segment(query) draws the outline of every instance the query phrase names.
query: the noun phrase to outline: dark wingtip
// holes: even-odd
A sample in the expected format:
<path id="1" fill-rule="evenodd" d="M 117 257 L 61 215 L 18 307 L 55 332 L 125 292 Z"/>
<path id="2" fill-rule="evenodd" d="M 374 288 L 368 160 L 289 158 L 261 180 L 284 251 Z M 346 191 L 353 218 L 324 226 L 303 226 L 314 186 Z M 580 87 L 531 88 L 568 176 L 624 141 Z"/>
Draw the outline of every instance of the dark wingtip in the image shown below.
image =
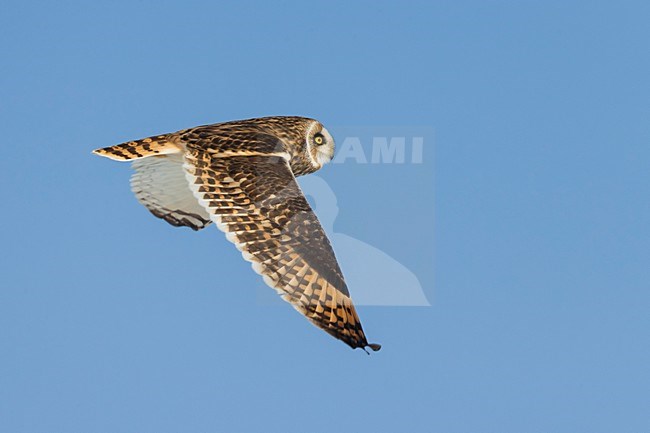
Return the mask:
<path id="1" fill-rule="evenodd" d="M 370 355 L 370 354 L 366 348 L 367 347 L 368 347 L 373 351 L 375 352 L 380 350 L 382 345 L 374 343 L 370 343 L 365 346 L 362 347 L 362 348 L 366 353 L 366 354 Z"/>

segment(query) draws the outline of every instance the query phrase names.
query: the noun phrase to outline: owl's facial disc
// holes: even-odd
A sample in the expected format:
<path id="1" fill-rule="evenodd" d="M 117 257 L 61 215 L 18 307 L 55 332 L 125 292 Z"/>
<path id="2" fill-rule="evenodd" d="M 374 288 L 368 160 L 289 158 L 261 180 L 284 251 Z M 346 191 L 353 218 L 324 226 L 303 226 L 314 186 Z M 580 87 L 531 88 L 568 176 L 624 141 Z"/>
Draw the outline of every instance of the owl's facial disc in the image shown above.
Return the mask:
<path id="1" fill-rule="evenodd" d="M 331 161 L 334 154 L 335 147 L 333 138 L 327 130 L 326 128 L 322 127 L 315 130 L 315 132 L 311 138 L 311 142 L 312 154 L 317 163 L 321 166 Z"/>

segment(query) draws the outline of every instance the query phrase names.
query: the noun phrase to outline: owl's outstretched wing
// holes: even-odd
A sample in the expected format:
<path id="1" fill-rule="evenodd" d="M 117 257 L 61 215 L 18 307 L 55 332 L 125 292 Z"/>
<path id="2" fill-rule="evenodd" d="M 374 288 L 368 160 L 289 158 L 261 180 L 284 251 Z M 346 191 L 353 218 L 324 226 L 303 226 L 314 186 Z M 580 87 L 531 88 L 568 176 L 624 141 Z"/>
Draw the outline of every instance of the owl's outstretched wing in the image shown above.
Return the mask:
<path id="1" fill-rule="evenodd" d="M 380 347 L 376 344 L 368 344 L 345 282 L 331 246 L 318 220 L 298 186 L 285 155 L 280 153 L 272 155 L 254 152 L 243 153 L 212 152 L 204 149 L 190 148 L 185 153 L 185 169 L 191 190 L 214 222 L 239 249 L 245 259 L 252 263 L 252 268 L 287 301 L 315 325 L 354 348 L 370 348 L 377 351 Z"/>
<path id="2" fill-rule="evenodd" d="M 186 226 L 198 231 L 211 223 L 206 211 L 198 204 L 192 192 L 188 189 L 183 164 L 184 163 L 182 149 L 177 143 L 178 139 L 178 133 L 161 135 L 124 143 L 94 150 L 95 154 L 119 161 L 131 161 L 134 172 L 131 178 L 131 188 L 138 201 L 148 209 L 155 216 L 162 219 L 175 226 Z"/>

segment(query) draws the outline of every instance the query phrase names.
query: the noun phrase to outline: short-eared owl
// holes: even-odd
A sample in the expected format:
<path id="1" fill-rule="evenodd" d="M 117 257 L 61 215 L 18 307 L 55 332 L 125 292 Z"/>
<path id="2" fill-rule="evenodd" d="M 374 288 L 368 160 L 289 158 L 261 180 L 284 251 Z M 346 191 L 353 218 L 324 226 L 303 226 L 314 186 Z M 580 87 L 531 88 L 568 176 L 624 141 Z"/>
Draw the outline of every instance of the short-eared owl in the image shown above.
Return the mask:
<path id="1" fill-rule="evenodd" d="M 202 126 L 95 150 L 95 154 L 119 161 L 131 161 L 135 172 L 131 179 L 131 187 L 137 198 L 151 213 L 175 226 L 186 226 L 198 231 L 213 222 L 239 250 L 255 271 L 288 302 L 314 324 L 354 348 L 379 350 L 380 344 L 368 344 L 332 248 L 318 220 L 297 184 L 295 177 L 317 171 L 333 157 L 335 141 L 319 121 L 301 117 L 267 117 Z"/>

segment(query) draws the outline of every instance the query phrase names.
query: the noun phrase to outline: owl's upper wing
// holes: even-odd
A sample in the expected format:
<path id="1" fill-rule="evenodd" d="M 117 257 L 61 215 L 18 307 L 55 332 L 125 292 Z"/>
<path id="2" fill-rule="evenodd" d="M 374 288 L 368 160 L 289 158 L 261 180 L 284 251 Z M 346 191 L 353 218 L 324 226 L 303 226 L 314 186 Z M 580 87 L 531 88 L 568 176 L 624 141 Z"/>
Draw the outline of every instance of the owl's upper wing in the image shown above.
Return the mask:
<path id="1" fill-rule="evenodd" d="M 264 281 L 314 324 L 354 348 L 370 346 L 375 351 L 381 346 L 374 344 L 368 344 L 331 246 L 318 220 L 301 191 L 283 153 L 272 155 L 250 151 L 244 153 L 207 150 L 188 147 L 185 157 L 185 167 L 191 190 L 216 224 L 237 247 L 245 259 L 251 262 L 254 270 L 263 276 Z"/>

